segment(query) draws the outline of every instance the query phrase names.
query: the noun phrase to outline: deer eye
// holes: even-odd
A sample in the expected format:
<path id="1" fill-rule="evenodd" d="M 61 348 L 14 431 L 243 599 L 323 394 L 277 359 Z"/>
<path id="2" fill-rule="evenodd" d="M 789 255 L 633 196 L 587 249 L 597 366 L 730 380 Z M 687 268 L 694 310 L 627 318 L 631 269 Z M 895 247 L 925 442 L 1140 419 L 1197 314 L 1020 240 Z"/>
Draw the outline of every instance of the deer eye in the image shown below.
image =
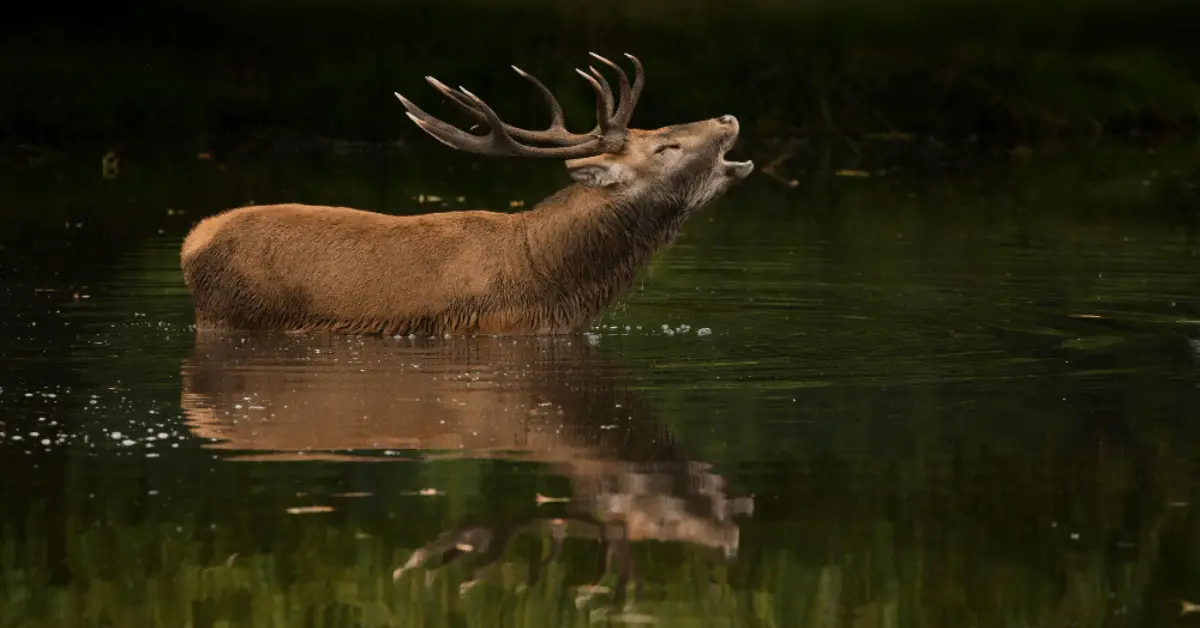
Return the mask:
<path id="1" fill-rule="evenodd" d="M 667 143 L 658 146 L 653 153 L 659 154 L 664 152 L 669 149 L 679 149 L 681 144 L 675 143 Z"/>

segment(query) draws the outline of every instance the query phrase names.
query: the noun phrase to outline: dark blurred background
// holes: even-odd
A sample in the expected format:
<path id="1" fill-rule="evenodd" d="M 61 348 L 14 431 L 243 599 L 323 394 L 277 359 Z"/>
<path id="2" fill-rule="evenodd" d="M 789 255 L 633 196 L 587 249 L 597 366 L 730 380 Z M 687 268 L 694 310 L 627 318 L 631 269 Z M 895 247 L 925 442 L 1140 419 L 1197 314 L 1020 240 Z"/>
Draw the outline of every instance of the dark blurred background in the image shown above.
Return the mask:
<path id="1" fill-rule="evenodd" d="M 589 90 L 572 69 L 587 66 L 589 50 L 620 60 L 622 52 L 635 53 L 646 65 L 648 83 L 633 124 L 643 128 L 731 113 L 742 118 L 748 145 L 764 147 L 795 140 L 836 145 L 866 139 L 959 142 L 1009 147 L 1050 138 L 1191 132 L 1200 116 L 1200 46 L 1193 42 L 1200 14 L 1196 0 L 654 0 L 561 1 L 539 0 L 420 2 L 401 0 L 162 0 L 137 3 L 29 3 L 0 26 L 0 141 L 23 150 L 123 149 L 141 145 L 246 152 L 325 145 L 399 147 L 418 134 L 391 93 L 398 90 L 432 112 L 458 120 L 422 78 L 428 74 L 479 93 L 513 123 L 541 126 L 547 115 L 535 92 L 507 67 L 513 63 L 535 74 L 559 94 L 573 128 L 591 127 L 593 114 Z"/>

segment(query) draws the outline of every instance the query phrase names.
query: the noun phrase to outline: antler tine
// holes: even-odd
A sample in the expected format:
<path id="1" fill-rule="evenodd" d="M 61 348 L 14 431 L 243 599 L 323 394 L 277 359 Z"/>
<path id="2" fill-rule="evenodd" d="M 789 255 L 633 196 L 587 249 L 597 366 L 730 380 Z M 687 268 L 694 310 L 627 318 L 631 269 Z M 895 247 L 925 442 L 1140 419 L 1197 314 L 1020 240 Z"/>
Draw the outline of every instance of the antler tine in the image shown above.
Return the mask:
<path id="1" fill-rule="evenodd" d="M 396 96 L 407 110 L 406 115 L 411 119 L 421 128 L 440 141 L 452 147 L 459 148 L 452 140 L 459 134 L 474 138 L 478 137 L 465 134 L 460 130 L 435 118 L 424 111 L 415 104 L 400 94 L 395 92 Z"/>
<path id="2" fill-rule="evenodd" d="M 625 56 L 631 60 L 635 66 L 635 77 L 633 85 L 626 98 L 623 91 L 621 113 L 619 120 L 620 124 L 627 125 L 631 119 L 645 82 L 644 68 L 639 60 L 633 54 L 625 53 Z"/>
<path id="3" fill-rule="evenodd" d="M 450 147 L 471 152 L 494 155 L 520 155 L 520 148 L 502 129 L 498 132 L 495 126 L 487 136 L 473 135 L 435 118 L 422 110 L 402 95 L 396 94 L 408 111 L 407 116 L 429 134 Z M 477 106 L 482 105 L 475 113 L 484 117 L 483 121 L 491 125 L 495 113 L 485 104 L 476 98 Z M 458 104 L 467 105 L 459 99 L 467 96 L 451 97 Z M 446 88 L 450 93 L 454 91 Z"/>
<path id="4" fill-rule="evenodd" d="M 591 73 L 597 80 L 600 84 L 603 92 L 605 103 L 605 116 L 610 119 L 613 118 L 615 111 L 614 107 L 615 103 L 611 87 L 602 74 L 590 65 L 588 68 Z"/>
<path id="5" fill-rule="evenodd" d="M 506 130 L 507 125 L 501 120 L 496 112 L 481 99 L 460 85 L 458 91 L 470 99 L 484 115 L 487 123 L 491 130 L 488 136 L 498 146 L 515 150 L 514 154 L 518 154 L 521 147 L 516 143 Z"/>
<path id="6" fill-rule="evenodd" d="M 600 55 L 589 51 L 589 55 L 603 63 L 618 73 L 619 89 L 620 91 L 619 100 L 616 104 L 616 108 L 612 114 L 617 120 L 621 120 L 625 113 L 627 95 L 630 91 L 630 84 L 627 75 L 620 66 L 608 59 Z M 629 119 L 625 117 L 625 123 L 628 123 Z"/>
<path id="7" fill-rule="evenodd" d="M 611 108 L 607 101 L 612 97 L 607 98 L 603 87 L 596 79 L 581 70 L 576 69 L 577 73 L 589 82 L 595 91 L 598 126 L 600 134 L 607 135 L 613 127 L 613 121 L 609 115 Z"/>
<path id="8" fill-rule="evenodd" d="M 512 68 L 521 76 L 533 84 L 539 91 L 542 95 L 547 105 L 551 110 L 551 122 L 550 127 L 546 130 L 556 130 L 565 131 L 564 115 L 561 106 L 551 91 L 542 83 L 536 78 L 530 74 L 513 65 Z"/>
<path id="9" fill-rule="evenodd" d="M 457 105 L 472 118 L 478 123 L 488 123 L 488 117 L 484 112 L 477 108 L 474 101 L 431 76 L 427 76 L 426 81 Z"/>

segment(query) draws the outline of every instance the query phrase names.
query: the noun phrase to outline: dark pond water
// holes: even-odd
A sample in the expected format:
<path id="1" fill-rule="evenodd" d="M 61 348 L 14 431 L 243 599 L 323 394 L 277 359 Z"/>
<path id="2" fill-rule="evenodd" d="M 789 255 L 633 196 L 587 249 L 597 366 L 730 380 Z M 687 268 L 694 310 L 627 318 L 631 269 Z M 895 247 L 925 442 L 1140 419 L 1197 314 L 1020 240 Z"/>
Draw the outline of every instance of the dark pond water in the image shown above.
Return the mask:
<path id="1" fill-rule="evenodd" d="M 199 216 L 242 203 L 300 200 L 402 212 L 535 201 L 565 178 L 551 166 L 458 161 L 452 166 L 388 159 L 250 163 L 191 160 L 125 163 L 111 180 L 92 161 L 12 168 L 0 176 L 0 524 L 0 626 L 582 626 L 602 622 L 737 626 L 1196 626 L 1184 602 L 1200 602 L 1200 483 L 1196 453 L 1200 447 L 1200 149 L 1189 143 L 1154 148 L 1108 145 L 1045 152 L 942 173 L 803 178 L 795 190 L 759 175 L 694 219 L 621 304 L 584 335 L 546 339 L 196 336 L 177 264 L 178 242 Z"/>

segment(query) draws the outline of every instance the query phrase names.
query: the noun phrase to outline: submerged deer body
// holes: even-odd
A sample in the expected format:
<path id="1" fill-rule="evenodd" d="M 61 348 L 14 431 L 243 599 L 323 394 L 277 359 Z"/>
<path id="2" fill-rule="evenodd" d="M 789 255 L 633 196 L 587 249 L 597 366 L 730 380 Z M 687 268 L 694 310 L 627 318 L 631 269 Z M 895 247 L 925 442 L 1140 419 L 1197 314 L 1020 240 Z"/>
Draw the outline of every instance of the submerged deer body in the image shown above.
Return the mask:
<path id="1" fill-rule="evenodd" d="M 536 78 L 517 70 L 542 93 L 554 116 L 548 130 L 532 131 L 506 125 L 489 106 L 466 90 L 454 90 L 429 77 L 429 82 L 488 131 L 487 135 L 472 135 L 433 118 L 399 94 L 410 118 L 427 133 L 453 148 L 482 155 L 563 159 L 573 183 L 524 212 L 454 211 L 401 217 L 347 208 L 290 204 L 242 207 L 207 218 L 196 225 L 182 244 L 181 265 L 200 329 L 319 331 L 396 334 L 491 333 L 564 333 L 579 329 L 623 295 L 656 251 L 673 240 L 683 220 L 753 172 L 753 163 L 724 160 L 738 137 L 739 124 L 733 115 L 646 131 L 627 128 L 645 79 L 639 62 L 629 54 L 637 68 L 632 86 L 621 68 L 601 56 L 596 58 L 618 71 L 620 94 L 615 103 L 611 88 L 599 72 L 582 73 L 596 93 L 598 125 L 588 134 L 571 134 L 564 128 L 562 109 L 552 94 Z"/>

